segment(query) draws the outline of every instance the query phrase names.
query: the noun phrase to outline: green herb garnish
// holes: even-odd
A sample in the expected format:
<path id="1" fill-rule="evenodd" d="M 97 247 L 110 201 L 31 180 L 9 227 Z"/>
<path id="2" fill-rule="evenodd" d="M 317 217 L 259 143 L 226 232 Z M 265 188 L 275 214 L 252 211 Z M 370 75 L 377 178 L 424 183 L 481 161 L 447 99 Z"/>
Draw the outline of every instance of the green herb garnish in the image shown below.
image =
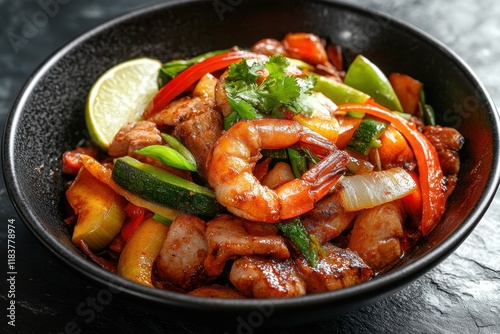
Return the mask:
<path id="1" fill-rule="evenodd" d="M 309 115 L 315 110 L 323 107 L 312 90 L 316 84 L 317 79 L 314 75 L 299 76 L 286 74 L 290 65 L 289 60 L 281 55 L 270 56 L 266 63 L 245 59 L 229 66 L 228 75 L 226 79 L 226 93 L 232 109 L 236 112 L 239 119 L 246 119 L 261 118 L 277 112 L 288 110 L 296 114 L 301 113 Z M 261 82 L 258 82 L 265 71 L 269 73 Z"/>

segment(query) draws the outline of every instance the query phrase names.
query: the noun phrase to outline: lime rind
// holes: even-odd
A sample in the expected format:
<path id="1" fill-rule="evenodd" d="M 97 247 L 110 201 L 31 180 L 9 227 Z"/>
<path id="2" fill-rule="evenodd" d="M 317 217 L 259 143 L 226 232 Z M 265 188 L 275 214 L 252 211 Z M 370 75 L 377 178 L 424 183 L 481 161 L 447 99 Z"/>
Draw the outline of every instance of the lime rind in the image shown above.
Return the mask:
<path id="1" fill-rule="evenodd" d="M 91 137 L 98 146 L 103 150 L 107 150 L 114 137 L 123 125 L 129 122 L 140 120 L 143 112 L 147 105 L 158 91 L 157 80 L 158 73 L 162 63 L 158 60 L 144 57 L 126 61 L 115 66 L 106 71 L 94 84 L 91 89 L 87 99 L 86 112 L 86 125 Z"/>

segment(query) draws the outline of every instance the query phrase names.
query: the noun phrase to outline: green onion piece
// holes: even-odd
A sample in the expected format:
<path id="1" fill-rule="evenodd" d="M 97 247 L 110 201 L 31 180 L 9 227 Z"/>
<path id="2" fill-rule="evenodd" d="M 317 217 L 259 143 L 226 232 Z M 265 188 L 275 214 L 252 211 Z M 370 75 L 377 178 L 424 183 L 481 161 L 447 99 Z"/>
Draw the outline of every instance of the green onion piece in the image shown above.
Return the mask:
<path id="1" fill-rule="evenodd" d="M 424 123 L 424 124 L 429 125 L 435 126 L 436 125 L 435 114 L 434 110 L 432 106 L 426 103 L 425 93 L 422 84 L 422 87 L 420 93 L 420 101 L 419 106 L 420 110 Z"/>
<path id="2" fill-rule="evenodd" d="M 161 133 L 161 135 L 164 140 L 167 144 L 169 146 L 181 154 L 190 164 L 194 166 L 195 170 L 197 166 L 196 161 L 194 157 L 190 151 L 176 138 L 173 136 L 163 133 Z"/>
<path id="3" fill-rule="evenodd" d="M 307 158 L 299 151 L 291 148 L 287 148 L 288 155 L 290 160 L 291 167 L 295 177 L 299 179 L 302 175 L 302 174 L 306 172 L 308 168 L 307 163 Z"/>
<path id="4" fill-rule="evenodd" d="M 287 222 L 278 223 L 277 226 L 281 232 L 295 244 L 302 254 L 312 267 L 316 267 L 319 259 L 319 255 L 325 254 L 325 252 L 321 245 L 315 238 L 312 238 L 305 229 L 299 217 L 285 221 Z"/>
<path id="5" fill-rule="evenodd" d="M 170 226 L 173 220 L 165 217 L 159 214 L 155 214 L 153 217 L 153 219 L 165 225 Z"/>
<path id="6" fill-rule="evenodd" d="M 310 149 L 306 148 L 303 148 L 302 150 L 306 157 L 309 162 L 309 169 L 321 161 L 321 158 L 312 153 Z"/>
<path id="7" fill-rule="evenodd" d="M 426 125 L 430 125 L 434 126 L 436 125 L 435 114 L 433 107 L 431 105 L 425 104 L 423 110 L 423 116 L 424 122 Z"/>
<path id="8" fill-rule="evenodd" d="M 262 148 L 261 153 L 263 157 L 275 159 L 283 161 L 288 161 L 288 156 L 287 149 L 263 149 Z"/>
<path id="9" fill-rule="evenodd" d="M 144 155 L 152 158 L 158 160 L 164 164 L 168 166 L 174 167 L 179 169 L 192 171 L 196 171 L 196 165 L 194 165 L 190 162 L 182 155 L 179 152 L 172 148 L 164 145 L 151 145 L 135 151 L 136 154 Z"/>

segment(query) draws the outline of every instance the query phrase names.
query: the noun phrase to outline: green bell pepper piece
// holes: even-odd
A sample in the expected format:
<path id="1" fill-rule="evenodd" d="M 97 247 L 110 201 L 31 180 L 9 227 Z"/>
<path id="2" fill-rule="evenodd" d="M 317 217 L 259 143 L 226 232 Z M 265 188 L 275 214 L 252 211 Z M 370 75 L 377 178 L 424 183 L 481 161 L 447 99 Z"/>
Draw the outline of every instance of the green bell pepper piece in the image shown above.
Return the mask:
<path id="1" fill-rule="evenodd" d="M 359 90 L 330 78 L 322 76 L 317 76 L 317 82 L 313 90 L 321 93 L 337 104 L 350 103 L 365 103 L 370 97 L 369 95 Z M 364 117 L 365 113 L 363 112 L 349 112 L 348 115 L 354 117 L 360 118 Z"/>
<path id="2" fill-rule="evenodd" d="M 376 102 L 389 109 L 395 111 L 403 112 L 401 104 L 388 79 L 380 69 L 368 59 L 361 55 L 358 55 L 350 65 L 346 73 L 344 80 L 345 84 L 361 91 L 371 96 Z"/>
<path id="3" fill-rule="evenodd" d="M 350 103 L 363 103 L 370 99 L 370 96 L 363 92 L 331 78 L 326 77 L 322 76 L 317 76 L 317 81 L 315 86 L 313 90 L 321 93 L 337 104 Z"/>

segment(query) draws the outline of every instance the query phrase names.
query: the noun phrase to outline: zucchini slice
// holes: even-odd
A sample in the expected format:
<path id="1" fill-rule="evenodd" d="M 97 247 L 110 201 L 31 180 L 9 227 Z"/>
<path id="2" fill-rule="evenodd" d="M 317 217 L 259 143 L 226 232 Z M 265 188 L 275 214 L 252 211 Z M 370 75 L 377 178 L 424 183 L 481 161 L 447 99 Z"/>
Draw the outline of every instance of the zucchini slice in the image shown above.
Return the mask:
<path id="1" fill-rule="evenodd" d="M 211 190 L 184 179 L 165 170 L 154 166 L 143 163 L 133 158 L 126 156 L 115 160 L 112 176 L 115 182 L 128 191 L 149 201 L 184 212 L 208 218 L 212 218 L 223 211 L 223 207 L 216 201 L 214 192 Z"/>
<path id="2" fill-rule="evenodd" d="M 358 152 L 364 155 L 368 154 L 375 144 L 376 140 L 380 137 L 387 127 L 388 123 L 377 120 L 370 118 L 365 118 L 360 124 L 357 129 L 347 146 L 347 148 Z"/>

